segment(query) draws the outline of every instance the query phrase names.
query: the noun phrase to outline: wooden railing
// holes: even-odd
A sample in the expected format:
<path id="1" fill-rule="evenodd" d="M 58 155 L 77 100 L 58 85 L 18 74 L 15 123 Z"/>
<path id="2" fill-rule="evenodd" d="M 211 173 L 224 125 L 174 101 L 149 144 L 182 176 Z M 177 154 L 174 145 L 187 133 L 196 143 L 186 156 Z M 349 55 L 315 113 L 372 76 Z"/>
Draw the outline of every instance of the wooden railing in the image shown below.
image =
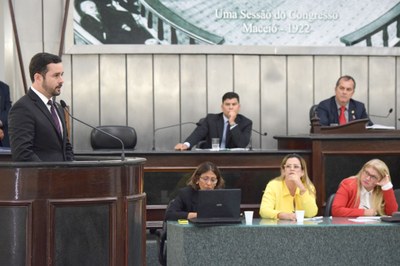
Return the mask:
<path id="1" fill-rule="evenodd" d="M 366 41 L 366 46 L 372 46 L 372 42 L 371 37 L 377 33 L 382 31 L 383 44 L 384 48 L 389 46 L 389 37 L 388 28 L 392 23 L 397 22 L 396 31 L 397 42 L 391 45 L 395 46 L 399 46 L 400 30 L 400 3 L 399 3 L 391 9 L 386 13 L 377 19 L 363 27 L 355 31 L 340 38 L 340 41 L 347 46 L 351 46 L 356 44 L 362 41 Z"/>
<path id="2" fill-rule="evenodd" d="M 182 32 L 185 36 L 189 37 L 189 44 L 197 44 L 201 43 L 210 44 L 220 44 L 224 43 L 224 38 L 196 26 L 184 19 L 164 5 L 158 0 L 141 0 L 139 1 L 141 8 L 141 16 L 147 19 L 147 26 L 149 29 L 153 29 L 153 20 L 156 19 L 157 29 L 155 29 L 157 33 L 157 37 L 161 42 L 165 40 L 164 31 L 165 30 L 164 25 L 169 25 L 171 29 L 169 38 L 171 44 L 178 44 L 178 36 L 177 31 Z"/>

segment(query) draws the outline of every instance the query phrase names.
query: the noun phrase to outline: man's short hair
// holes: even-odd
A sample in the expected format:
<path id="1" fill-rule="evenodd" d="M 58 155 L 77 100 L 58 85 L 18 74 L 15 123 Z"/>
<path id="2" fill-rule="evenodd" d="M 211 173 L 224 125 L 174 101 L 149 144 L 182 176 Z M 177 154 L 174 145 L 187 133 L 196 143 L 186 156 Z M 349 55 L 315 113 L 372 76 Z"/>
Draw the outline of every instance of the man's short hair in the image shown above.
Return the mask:
<path id="1" fill-rule="evenodd" d="M 38 53 L 32 57 L 32 58 L 30 62 L 29 69 L 31 81 L 34 82 L 34 74 L 39 73 L 44 77 L 48 70 L 47 65 L 51 63 L 55 63 L 56 64 L 62 62 L 61 58 L 59 56 L 52 54 L 46 53 L 42 52 L 44 53 Z"/>
<path id="2" fill-rule="evenodd" d="M 349 75 L 344 75 L 340 77 L 339 78 L 336 83 L 336 87 L 334 88 L 338 87 L 341 80 L 344 79 L 345 81 L 352 80 L 354 84 L 354 90 L 356 86 L 356 83 L 353 77 Z"/>
<path id="3" fill-rule="evenodd" d="M 224 94 L 222 98 L 222 102 L 223 102 L 228 99 L 232 99 L 236 98 L 238 101 L 239 102 L 240 102 L 239 95 L 237 93 L 233 92 L 228 92 Z"/>

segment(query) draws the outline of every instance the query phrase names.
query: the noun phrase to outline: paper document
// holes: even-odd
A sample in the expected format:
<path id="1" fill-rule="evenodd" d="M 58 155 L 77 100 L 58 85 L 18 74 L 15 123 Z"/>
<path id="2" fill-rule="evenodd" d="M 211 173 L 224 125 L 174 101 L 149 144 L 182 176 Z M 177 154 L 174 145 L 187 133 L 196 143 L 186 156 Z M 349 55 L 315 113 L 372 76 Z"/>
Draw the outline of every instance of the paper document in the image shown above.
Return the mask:
<path id="1" fill-rule="evenodd" d="M 358 217 L 354 219 L 349 219 L 349 221 L 358 222 L 362 223 L 363 222 L 379 222 L 380 220 L 380 216 L 361 216 L 359 217 Z"/>
<path id="2" fill-rule="evenodd" d="M 366 126 L 366 129 L 382 129 L 393 130 L 396 128 L 393 126 L 388 126 L 377 124 L 375 124 L 371 126 Z"/>
<path id="3" fill-rule="evenodd" d="M 324 219 L 323 218 L 323 216 L 314 216 L 316 217 L 308 218 L 304 218 L 304 221 L 316 221 Z"/>

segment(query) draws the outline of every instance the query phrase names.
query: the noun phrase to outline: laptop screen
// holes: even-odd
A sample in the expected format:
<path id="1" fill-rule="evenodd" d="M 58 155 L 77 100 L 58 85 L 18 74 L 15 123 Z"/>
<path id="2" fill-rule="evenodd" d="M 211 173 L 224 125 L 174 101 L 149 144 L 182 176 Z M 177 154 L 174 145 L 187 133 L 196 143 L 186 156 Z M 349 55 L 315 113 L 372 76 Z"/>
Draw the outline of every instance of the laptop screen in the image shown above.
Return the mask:
<path id="1" fill-rule="evenodd" d="M 199 190 L 198 201 L 197 218 L 240 218 L 241 189 L 216 189 L 214 190 Z"/>

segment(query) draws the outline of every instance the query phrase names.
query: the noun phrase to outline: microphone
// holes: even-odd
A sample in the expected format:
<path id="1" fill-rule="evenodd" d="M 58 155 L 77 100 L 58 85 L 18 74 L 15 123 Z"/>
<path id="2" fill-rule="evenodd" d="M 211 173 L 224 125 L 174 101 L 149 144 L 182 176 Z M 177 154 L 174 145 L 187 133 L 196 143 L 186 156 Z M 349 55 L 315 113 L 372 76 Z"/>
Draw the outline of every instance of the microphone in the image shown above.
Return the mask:
<path id="1" fill-rule="evenodd" d="M 267 132 L 262 133 L 254 129 L 252 129 L 252 131 L 262 136 L 267 136 Z"/>
<path id="2" fill-rule="evenodd" d="M 117 140 L 121 143 L 121 161 L 125 161 L 125 150 L 123 141 L 119 138 L 105 131 L 90 125 L 82 121 L 77 118 L 73 117 L 68 110 L 66 103 L 62 100 L 60 100 L 60 103 L 64 111 L 66 111 L 70 117 L 79 122 L 87 126 L 100 132 L 113 138 Z"/>
<path id="3" fill-rule="evenodd" d="M 393 108 L 390 108 L 387 115 L 386 116 L 378 115 L 371 115 L 371 114 L 368 116 L 372 117 L 387 118 L 388 118 L 391 113 L 393 112 Z"/>
<path id="4" fill-rule="evenodd" d="M 192 122 L 187 122 L 176 124 L 171 125 L 167 126 L 161 127 L 154 129 L 153 134 L 153 145 L 152 149 L 154 152 L 155 148 L 156 140 L 155 135 L 157 131 L 169 128 L 180 126 L 184 125 L 191 124 L 198 126 L 202 125 L 201 124 L 200 121 L 196 123 Z"/>
<path id="5" fill-rule="evenodd" d="M 261 133 L 261 132 L 254 129 L 252 129 L 252 131 L 260 135 L 261 136 L 267 136 L 267 132 L 265 132 Z M 250 137 L 250 144 L 249 149 L 250 151 L 253 150 L 252 145 L 252 137 Z"/>

